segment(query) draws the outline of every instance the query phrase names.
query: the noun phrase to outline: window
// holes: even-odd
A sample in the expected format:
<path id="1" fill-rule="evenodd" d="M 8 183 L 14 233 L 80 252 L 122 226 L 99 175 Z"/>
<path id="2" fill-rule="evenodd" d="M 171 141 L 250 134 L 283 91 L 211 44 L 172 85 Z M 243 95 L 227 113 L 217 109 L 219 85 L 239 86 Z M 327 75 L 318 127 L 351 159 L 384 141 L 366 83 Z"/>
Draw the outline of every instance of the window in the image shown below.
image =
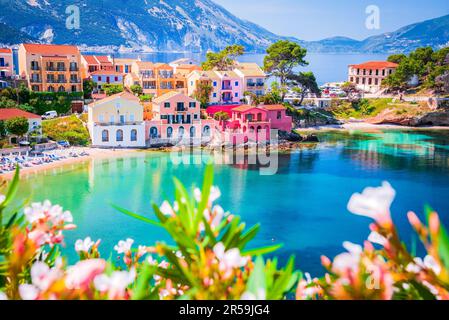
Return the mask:
<path id="1" fill-rule="evenodd" d="M 116 131 L 116 141 L 119 142 L 123 142 L 123 130 L 120 129 Z"/>
<path id="2" fill-rule="evenodd" d="M 132 129 L 131 132 L 131 141 L 135 142 L 136 140 L 137 142 L 137 131 L 136 129 Z"/>
<path id="3" fill-rule="evenodd" d="M 191 80 L 190 85 L 193 86 L 194 82 L 192 81 Z"/>
<path id="4" fill-rule="evenodd" d="M 237 99 L 239 95 L 236 91 L 235 96 Z"/>
<path id="5" fill-rule="evenodd" d="M 103 130 L 102 133 L 102 142 L 109 142 L 109 131 L 107 130 Z"/>
<path id="6" fill-rule="evenodd" d="M 213 83 L 214 88 L 215 87 L 217 86 L 217 82 L 215 80 Z"/>
<path id="7" fill-rule="evenodd" d="M 115 82 L 118 82 L 118 77 L 116 75 L 115 80 Z"/>
<path id="8" fill-rule="evenodd" d="M 213 97 L 216 98 L 217 97 L 217 93 L 213 93 Z"/>
<path id="9" fill-rule="evenodd" d="M 104 116 L 105 115 L 101 114 L 99 116 L 99 121 L 100 123 L 104 123 Z"/>
<path id="10" fill-rule="evenodd" d="M 158 129 L 156 127 L 152 127 L 150 130 L 150 138 L 154 139 L 158 137 Z"/>
<path id="11" fill-rule="evenodd" d="M 167 130 L 167 138 L 172 138 L 173 134 L 173 129 L 172 127 L 168 127 Z"/>
<path id="12" fill-rule="evenodd" d="M 203 135 L 207 137 L 211 136 L 210 135 L 210 128 L 209 126 L 205 126 L 203 129 Z"/>
<path id="13" fill-rule="evenodd" d="M 48 89 L 49 92 L 54 92 L 55 91 L 53 86 L 49 86 Z"/>
<path id="14" fill-rule="evenodd" d="M 170 108 L 170 102 L 165 102 L 164 104 L 164 108 Z"/>
<path id="15" fill-rule="evenodd" d="M 195 120 L 198 119 L 198 114 L 194 114 L 194 118 Z"/>
<path id="16" fill-rule="evenodd" d="M 110 122 L 111 124 L 115 123 L 115 119 L 114 115 L 111 115 L 110 118 Z"/>
<path id="17" fill-rule="evenodd" d="M 277 118 L 278 120 L 282 118 L 282 113 L 283 112 L 279 111 L 277 113 Z"/>
<path id="18" fill-rule="evenodd" d="M 195 138 L 196 134 L 196 128 L 192 126 L 190 129 L 190 138 Z"/>
<path id="19" fill-rule="evenodd" d="M 194 109 L 196 107 L 196 103 L 194 102 L 189 102 L 189 108 Z"/>
<path id="20" fill-rule="evenodd" d="M 181 127 L 179 127 L 178 133 L 178 137 L 181 138 L 184 136 L 185 129 L 182 125 Z"/>
<path id="21" fill-rule="evenodd" d="M 58 92 L 65 92 L 65 88 L 62 86 L 61 85 L 58 89 Z"/>
<path id="22" fill-rule="evenodd" d="M 135 120 L 134 114 L 130 114 L 129 119 L 130 122 L 134 122 Z"/>
<path id="23" fill-rule="evenodd" d="M 237 81 L 235 81 L 235 86 L 239 86 L 239 82 Z"/>
<path id="24" fill-rule="evenodd" d="M 120 123 L 123 124 L 126 122 L 126 118 L 125 115 L 120 115 Z"/>
<path id="25" fill-rule="evenodd" d="M 72 85 L 71 90 L 73 92 L 77 92 L 77 87 L 74 85 Z"/>
<path id="26" fill-rule="evenodd" d="M 100 76 L 98 76 L 98 81 L 102 81 L 102 77 Z"/>
<path id="27" fill-rule="evenodd" d="M 177 105 L 177 111 L 185 111 L 184 104 L 183 102 L 178 102 Z"/>

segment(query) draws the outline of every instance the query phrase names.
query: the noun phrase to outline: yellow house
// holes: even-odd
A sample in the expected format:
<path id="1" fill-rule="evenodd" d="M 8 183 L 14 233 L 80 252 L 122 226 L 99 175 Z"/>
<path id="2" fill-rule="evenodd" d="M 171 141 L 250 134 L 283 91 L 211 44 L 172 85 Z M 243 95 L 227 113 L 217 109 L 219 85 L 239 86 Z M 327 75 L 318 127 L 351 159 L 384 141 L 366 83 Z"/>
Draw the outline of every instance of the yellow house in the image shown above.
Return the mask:
<path id="1" fill-rule="evenodd" d="M 138 98 L 126 91 L 90 104 L 88 107 L 88 126 L 92 141 L 92 146 L 105 147 L 145 147 L 145 124 L 143 118 L 143 108 Z"/>
<path id="2" fill-rule="evenodd" d="M 83 91 L 82 86 L 80 66 L 81 62 L 81 54 L 76 46 L 60 45 L 34 44 L 21 44 L 18 51 L 19 65 L 19 75 L 27 81 L 29 88 L 33 91 L 56 92 L 79 92 Z"/>

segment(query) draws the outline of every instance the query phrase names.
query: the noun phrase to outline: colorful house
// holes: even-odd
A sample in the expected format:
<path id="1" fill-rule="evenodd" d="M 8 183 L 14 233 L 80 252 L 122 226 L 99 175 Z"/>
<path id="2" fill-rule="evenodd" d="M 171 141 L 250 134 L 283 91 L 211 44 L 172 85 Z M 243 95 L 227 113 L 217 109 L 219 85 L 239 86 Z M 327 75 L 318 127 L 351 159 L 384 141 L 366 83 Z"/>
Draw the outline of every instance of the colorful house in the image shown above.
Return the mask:
<path id="1" fill-rule="evenodd" d="M 267 76 L 259 66 L 255 63 L 237 63 L 234 70 L 236 74 L 240 77 L 243 84 L 243 92 L 250 92 L 258 96 L 262 96 L 265 95 L 265 85 Z"/>
<path id="2" fill-rule="evenodd" d="M 285 131 L 290 132 L 292 129 L 292 118 L 286 115 L 286 108 L 281 105 L 260 105 L 258 106 L 242 105 L 232 109 L 232 115 L 229 120 L 220 122 L 220 126 L 224 141 L 234 144 L 241 144 L 249 141 L 256 142 L 263 142 L 268 141 L 272 138 L 273 130 Z"/>
<path id="3" fill-rule="evenodd" d="M 41 116 L 21 110 L 22 109 L 12 108 L 9 108 L 5 109 L 0 109 L 0 121 L 4 121 L 20 117 L 28 119 L 29 127 L 28 131 L 29 133 L 37 131 L 41 134 L 42 132 L 42 123 Z"/>
<path id="4" fill-rule="evenodd" d="M 113 63 L 110 57 L 106 56 L 90 55 L 82 55 L 81 59 L 82 71 L 82 76 L 84 80 L 91 77 L 92 73 L 99 71 L 113 71 L 114 69 Z"/>
<path id="5" fill-rule="evenodd" d="M 210 104 L 233 104 L 240 103 L 241 99 L 243 99 L 243 83 L 239 76 L 233 71 L 203 71 L 195 70 L 189 74 L 187 78 L 188 90 L 188 95 L 194 95 L 201 83 L 202 84 L 209 84 L 212 88 L 209 100 Z"/>
<path id="6" fill-rule="evenodd" d="M 8 86 L 8 84 L 7 80 L 12 79 L 10 78 L 14 75 L 13 58 L 13 54 L 11 49 L 5 48 L 0 48 L 0 88 L 4 88 L 4 87 Z"/>
<path id="7" fill-rule="evenodd" d="M 145 134 L 145 123 L 143 120 L 143 108 L 138 98 L 125 90 L 124 92 L 111 96 L 88 105 L 88 127 L 92 141 L 92 146 L 103 147 L 121 147 L 126 148 L 131 147 L 136 148 L 145 147 L 146 143 Z"/>
<path id="8" fill-rule="evenodd" d="M 119 58 L 113 58 L 112 61 L 113 61 L 114 69 L 115 71 L 120 73 L 123 74 L 131 74 L 132 72 L 132 66 L 136 61 L 140 61 L 139 59 Z"/>
<path id="9" fill-rule="evenodd" d="M 373 61 L 360 64 L 350 65 L 348 69 L 348 81 L 356 85 L 357 88 L 366 92 L 374 93 L 380 90 L 382 82 L 386 77 L 392 74 L 397 70 L 398 64 L 386 61 Z"/>
<path id="10" fill-rule="evenodd" d="M 94 82 L 97 83 L 97 90 L 102 90 L 102 88 L 104 84 L 108 84 L 123 85 L 124 77 L 124 75 L 118 72 L 109 70 L 100 70 L 92 73 L 91 72 L 91 77 Z"/>
<path id="11" fill-rule="evenodd" d="M 151 106 L 151 110 L 152 118 L 146 121 L 146 133 L 150 144 L 171 143 L 175 143 L 183 139 L 196 143 L 200 143 L 211 138 L 214 121 L 211 119 L 205 120 L 201 119 L 200 103 L 194 99 L 182 93 L 176 91 L 172 91 L 153 99 Z"/>
<path id="12" fill-rule="evenodd" d="M 21 44 L 18 51 L 19 65 L 19 75 L 27 81 L 29 88 L 33 91 L 56 92 L 82 92 L 82 86 L 80 66 L 81 62 L 81 54 L 76 46 L 60 45 L 34 44 Z"/>

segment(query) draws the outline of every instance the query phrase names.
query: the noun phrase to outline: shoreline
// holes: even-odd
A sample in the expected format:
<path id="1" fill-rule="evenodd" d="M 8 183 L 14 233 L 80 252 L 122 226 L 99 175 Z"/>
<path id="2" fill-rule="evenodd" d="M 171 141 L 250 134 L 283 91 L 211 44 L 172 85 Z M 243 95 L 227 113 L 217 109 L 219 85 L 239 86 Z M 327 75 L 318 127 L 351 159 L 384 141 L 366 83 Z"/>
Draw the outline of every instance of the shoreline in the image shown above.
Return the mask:
<path id="1" fill-rule="evenodd" d="M 88 156 L 71 157 L 66 159 L 62 159 L 60 160 L 31 167 L 25 167 L 20 169 L 20 175 L 21 177 L 29 175 L 37 174 L 48 170 L 55 169 L 66 166 L 80 163 L 96 159 L 102 159 L 118 157 L 126 155 L 133 153 L 137 153 L 142 150 L 136 149 L 106 149 L 83 147 L 73 147 L 72 150 L 78 153 L 84 151 L 88 153 Z M 9 180 L 13 178 L 15 171 L 0 174 L 0 180 Z"/>
<path id="2" fill-rule="evenodd" d="M 72 150 L 79 154 L 81 151 L 88 152 L 89 156 L 81 156 L 74 158 L 72 157 L 31 167 L 20 168 L 20 177 L 37 174 L 50 170 L 55 169 L 88 161 L 102 159 L 107 159 L 141 153 L 144 154 L 148 152 L 171 152 L 177 150 L 174 148 L 140 149 L 107 149 L 84 147 L 73 147 Z M 340 125 L 326 125 L 313 127 L 292 129 L 302 135 L 303 134 L 316 132 L 337 131 L 366 130 L 380 130 L 384 129 L 397 130 L 449 130 L 449 127 L 432 126 L 424 127 L 415 127 L 390 124 L 382 124 L 378 125 L 364 122 L 358 123 L 348 123 Z M 302 144 L 293 142 L 288 146 L 279 147 L 272 151 L 282 152 L 291 151 L 299 148 L 299 146 L 293 147 L 293 145 Z M 14 175 L 14 171 L 0 174 L 0 180 L 10 180 Z"/>
<path id="3" fill-rule="evenodd" d="M 424 130 L 449 130 L 449 127 L 445 126 L 425 126 L 419 127 L 407 126 L 392 124 L 375 124 L 364 122 L 356 122 L 352 123 L 347 123 L 340 125 L 327 125 L 319 126 L 304 128 L 297 128 L 293 130 L 300 133 L 315 131 L 327 131 L 342 130 L 340 131 L 349 130 L 362 130 L 385 129 L 408 130 L 417 130 L 415 131 Z"/>

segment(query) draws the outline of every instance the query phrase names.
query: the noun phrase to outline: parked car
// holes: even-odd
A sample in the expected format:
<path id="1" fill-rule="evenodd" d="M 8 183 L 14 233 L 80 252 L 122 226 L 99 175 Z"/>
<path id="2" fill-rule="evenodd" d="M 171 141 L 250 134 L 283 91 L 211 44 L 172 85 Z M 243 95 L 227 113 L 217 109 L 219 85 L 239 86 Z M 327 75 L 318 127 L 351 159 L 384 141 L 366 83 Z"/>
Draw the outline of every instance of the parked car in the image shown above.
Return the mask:
<path id="1" fill-rule="evenodd" d="M 62 141 L 59 141 L 56 143 L 60 146 L 64 148 L 68 148 L 70 147 L 70 143 L 69 142 L 65 140 L 60 140 Z"/>
<path id="2" fill-rule="evenodd" d="M 56 111 L 49 111 L 45 112 L 42 116 L 43 121 L 44 120 L 53 119 L 57 117 L 58 115 Z"/>

